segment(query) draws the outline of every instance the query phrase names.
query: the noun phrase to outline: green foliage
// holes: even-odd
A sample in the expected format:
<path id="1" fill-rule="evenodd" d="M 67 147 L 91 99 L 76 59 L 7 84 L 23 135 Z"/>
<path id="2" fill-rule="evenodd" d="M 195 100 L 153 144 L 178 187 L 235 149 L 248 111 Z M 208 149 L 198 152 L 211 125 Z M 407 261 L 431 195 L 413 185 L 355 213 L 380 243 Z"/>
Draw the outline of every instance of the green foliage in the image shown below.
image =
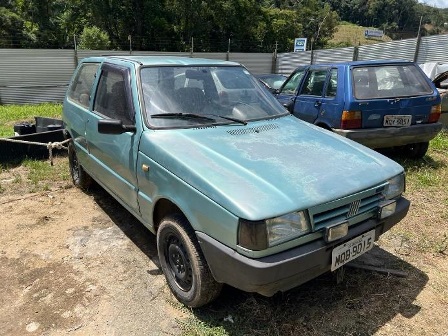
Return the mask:
<path id="1" fill-rule="evenodd" d="M 94 26 L 92 27 L 86 27 L 84 28 L 80 38 L 79 48 L 82 49 L 100 50 L 104 50 L 108 48 L 110 44 L 109 35 L 105 32 L 100 30 L 100 28 Z"/>
<path id="2" fill-rule="evenodd" d="M 341 19 L 352 24 L 381 29 L 394 38 L 416 37 L 421 17 L 427 30 L 423 30 L 424 35 L 445 32 L 444 22 L 448 22 L 448 12 L 421 4 L 416 0 L 306 0 L 302 1 L 270 0 L 212 0 L 208 1 L 194 0 L 187 1 L 179 0 L 108 0 L 10 0 L 0 2 L 0 47 L 67 48 L 73 48 L 75 35 L 81 40 L 80 48 L 93 49 L 129 49 L 128 35 L 132 37 L 131 42 L 133 50 L 182 51 L 190 51 L 192 38 L 194 38 L 194 51 L 227 51 L 229 38 L 231 51 L 241 51 L 272 52 L 277 43 L 279 52 L 292 51 L 294 37 L 306 37 L 314 49 L 327 47 Z"/>
<path id="3" fill-rule="evenodd" d="M 45 104 L 31 105 L 0 105 L 0 137 L 6 137 L 13 136 L 14 132 L 13 128 L 14 124 L 21 122 L 28 122 L 33 123 L 35 122 L 34 117 L 37 116 L 55 118 L 61 118 L 62 114 L 62 104 L 44 103 Z"/>

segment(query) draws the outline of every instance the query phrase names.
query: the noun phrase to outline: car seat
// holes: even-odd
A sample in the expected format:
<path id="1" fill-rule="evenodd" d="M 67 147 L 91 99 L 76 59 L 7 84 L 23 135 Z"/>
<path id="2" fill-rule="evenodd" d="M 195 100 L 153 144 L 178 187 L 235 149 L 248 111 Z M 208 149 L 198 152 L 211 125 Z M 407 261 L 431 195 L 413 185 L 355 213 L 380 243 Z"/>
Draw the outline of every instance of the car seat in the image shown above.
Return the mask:
<path id="1" fill-rule="evenodd" d="M 200 113 L 204 107 L 206 102 L 204 92 L 200 88 L 194 87 L 184 87 L 176 90 L 175 94 L 176 100 L 180 109 L 185 112 L 190 113 Z"/>

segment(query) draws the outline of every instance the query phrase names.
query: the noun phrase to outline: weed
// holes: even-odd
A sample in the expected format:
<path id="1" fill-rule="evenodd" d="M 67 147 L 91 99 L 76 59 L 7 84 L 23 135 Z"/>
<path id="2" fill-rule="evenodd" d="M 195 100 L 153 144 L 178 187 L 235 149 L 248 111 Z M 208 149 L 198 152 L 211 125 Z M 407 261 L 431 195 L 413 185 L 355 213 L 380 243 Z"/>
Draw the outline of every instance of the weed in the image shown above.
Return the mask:
<path id="1" fill-rule="evenodd" d="M 448 247 L 448 235 L 445 233 L 442 238 L 435 243 L 434 250 L 437 253 L 443 254 L 447 251 Z"/>
<path id="2" fill-rule="evenodd" d="M 433 150 L 440 151 L 445 151 L 445 154 L 448 150 L 448 130 L 444 130 L 438 134 L 431 142 L 431 147 Z"/>
<path id="3" fill-rule="evenodd" d="M 14 178 L 13 182 L 14 184 L 18 184 L 22 183 L 22 177 L 21 175 L 17 173 L 13 173 Z"/>

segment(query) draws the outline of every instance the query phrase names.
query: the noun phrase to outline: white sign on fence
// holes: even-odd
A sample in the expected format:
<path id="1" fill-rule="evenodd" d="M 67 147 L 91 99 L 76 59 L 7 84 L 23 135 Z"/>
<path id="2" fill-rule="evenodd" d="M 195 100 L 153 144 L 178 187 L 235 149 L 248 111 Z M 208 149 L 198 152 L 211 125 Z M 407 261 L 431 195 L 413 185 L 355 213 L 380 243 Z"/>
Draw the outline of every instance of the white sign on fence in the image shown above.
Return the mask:
<path id="1" fill-rule="evenodd" d="M 306 51 L 307 39 L 308 38 L 295 38 L 294 45 L 294 52 L 302 51 Z"/>

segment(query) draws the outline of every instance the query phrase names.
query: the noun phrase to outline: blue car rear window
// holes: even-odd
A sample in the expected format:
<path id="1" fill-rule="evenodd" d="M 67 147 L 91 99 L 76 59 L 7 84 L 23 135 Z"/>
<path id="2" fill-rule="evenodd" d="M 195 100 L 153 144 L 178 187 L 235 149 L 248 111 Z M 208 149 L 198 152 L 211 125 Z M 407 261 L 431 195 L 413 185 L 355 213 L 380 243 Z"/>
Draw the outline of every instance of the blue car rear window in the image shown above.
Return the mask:
<path id="1" fill-rule="evenodd" d="M 433 91 L 422 73 L 413 65 L 386 65 L 382 66 L 357 67 L 352 69 L 352 78 L 355 98 L 360 99 L 369 99 L 414 96 L 431 94 Z"/>

